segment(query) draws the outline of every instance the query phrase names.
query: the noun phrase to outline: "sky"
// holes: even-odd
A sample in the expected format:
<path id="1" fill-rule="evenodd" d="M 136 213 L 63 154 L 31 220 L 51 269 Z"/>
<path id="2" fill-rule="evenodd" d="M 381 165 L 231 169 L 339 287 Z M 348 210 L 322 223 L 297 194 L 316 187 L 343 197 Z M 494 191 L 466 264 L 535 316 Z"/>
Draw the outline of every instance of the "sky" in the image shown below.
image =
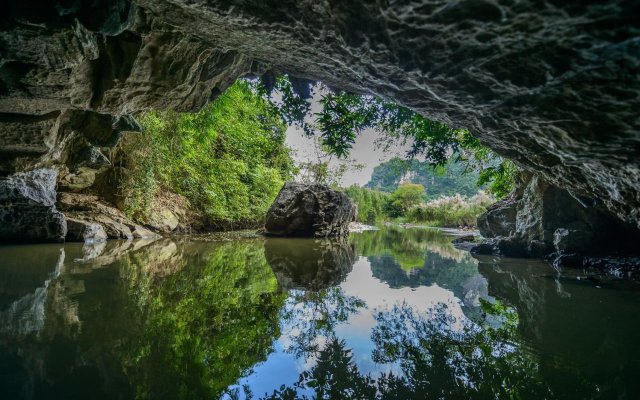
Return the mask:
<path id="1" fill-rule="evenodd" d="M 402 156 L 406 154 L 407 146 L 397 145 L 387 149 L 379 149 L 376 145 L 376 141 L 381 138 L 381 134 L 373 129 L 366 129 L 358 136 L 349 156 L 348 160 L 356 164 L 363 164 L 364 168 L 360 170 L 350 169 L 343 177 L 341 183 L 343 187 L 354 185 L 364 186 L 370 180 L 374 167 L 396 156 Z M 286 132 L 286 144 L 294 150 L 293 158 L 297 162 L 317 161 L 314 140 L 316 139 L 305 136 L 301 129 L 295 126 L 289 126 Z M 321 96 L 319 90 L 314 89 L 311 104 L 311 114 L 320 111 L 321 107 L 319 101 Z M 330 161 L 330 165 L 335 167 L 339 162 L 335 156 Z"/>

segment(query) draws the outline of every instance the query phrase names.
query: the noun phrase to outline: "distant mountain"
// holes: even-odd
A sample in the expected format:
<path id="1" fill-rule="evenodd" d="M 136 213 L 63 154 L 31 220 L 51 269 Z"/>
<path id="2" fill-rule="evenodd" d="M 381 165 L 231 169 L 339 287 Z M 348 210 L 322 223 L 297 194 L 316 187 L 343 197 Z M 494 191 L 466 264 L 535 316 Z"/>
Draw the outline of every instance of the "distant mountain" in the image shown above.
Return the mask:
<path id="1" fill-rule="evenodd" d="M 472 196 L 480 189 L 475 185 L 479 175 L 474 170 L 464 174 L 464 165 L 453 161 L 448 162 L 445 166 L 433 169 L 428 163 L 415 160 L 408 161 L 398 158 L 394 158 L 375 167 L 370 180 L 364 187 L 392 193 L 401 183 L 414 183 L 424 185 L 427 199 L 454 195 L 458 193 L 465 196 Z"/>

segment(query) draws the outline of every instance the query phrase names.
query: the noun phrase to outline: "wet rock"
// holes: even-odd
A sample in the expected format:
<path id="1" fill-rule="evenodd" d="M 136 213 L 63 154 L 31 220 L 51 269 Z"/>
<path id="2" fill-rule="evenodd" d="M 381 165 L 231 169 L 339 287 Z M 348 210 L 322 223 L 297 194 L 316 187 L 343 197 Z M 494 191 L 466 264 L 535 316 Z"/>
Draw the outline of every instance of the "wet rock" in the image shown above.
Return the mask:
<path id="1" fill-rule="evenodd" d="M 464 236 L 460 236 L 452 240 L 452 243 L 456 244 L 463 243 L 472 242 L 477 238 L 473 235 L 462 235 Z"/>
<path id="2" fill-rule="evenodd" d="M 88 222 L 72 218 L 67 218 L 67 225 L 68 229 L 66 237 L 66 241 L 77 242 L 84 242 L 89 244 L 103 242 L 107 240 L 107 234 L 102 226 L 102 225 L 96 223 Z"/>
<path id="3" fill-rule="evenodd" d="M 488 207 L 487 211 L 478 217 L 477 222 L 478 229 L 481 235 L 486 238 L 490 238 L 500 236 L 509 236 L 515 232 L 516 228 L 517 203 L 514 196 L 509 196 Z"/>
<path id="4" fill-rule="evenodd" d="M 27 172 L 19 173 L 0 180 L 0 242 L 63 242 L 67 231 L 67 226 L 64 215 L 57 210 L 55 205 L 56 197 L 56 183 L 57 173 L 50 169 L 39 169 Z"/>
<path id="5" fill-rule="evenodd" d="M 608 256 L 602 257 L 583 257 L 581 268 L 592 268 L 606 272 L 610 275 L 619 278 L 628 277 L 626 278 L 640 279 L 640 257 Z"/>
<path id="6" fill-rule="evenodd" d="M 345 239 L 292 239 L 268 238 L 265 242 L 265 256 L 275 275 L 281 288 L 286 289 L 302 289 L 316 291 L 340 284 L 352 269 L 356 259 L 355 251 Z"/>
<path id="7" fill-rule="evenodd" d="M 553 255 L 553 259 L 566 264 L 576 265 L 580 264 L 581 256 L 587 254 L 602 254 L 616 252 L 637 252 L 632 242 L 640 239 L 640 234 L 633 226 L 625 226 L 600 207 L 591 205 L 586 201 L 577 198 L 567 191 L 553 186 L 537 175 L 522 173 L 518 180 L 518 186 L 511 195 L 498 206 L 491 207 L 479 220 L 483 221 L 481 232 L 488 240 L 472 249 L 476 254 L 497 254 L 518 257 L 543 257 Z M 516 208 L 515 218 L 509 221 L 514 215 L 512 211 L 501 213 L 501 223 L 485 223 L 495 219 L 496 210 L 507 208 L 507 204 L 510 209 Z M 514 230 L 504 230 L 504 225 L 514 226 Z"/>
<path id="8" fill-rule="evenodd" d="M 484 255 L 490 255 L 495 254 L 499 252 L 499 248 L 495 245 L 495 240 L 489 239 L 475 245 L 468 250 L 473 254 Z"/>
<path id="9" fill-rule="evenodd" d="M 356 212 L 355 204 L 343 193 L 335 190 L 325 185 L 311 185 L 295 183 L 287 183 L 281 190 L 274 202 L 268 211 L 265 226 L 266 231 L 269 235 L 282 236 L 316 237 L 343 236 L 347 234 L 349 223 L 355 220 Z"/>

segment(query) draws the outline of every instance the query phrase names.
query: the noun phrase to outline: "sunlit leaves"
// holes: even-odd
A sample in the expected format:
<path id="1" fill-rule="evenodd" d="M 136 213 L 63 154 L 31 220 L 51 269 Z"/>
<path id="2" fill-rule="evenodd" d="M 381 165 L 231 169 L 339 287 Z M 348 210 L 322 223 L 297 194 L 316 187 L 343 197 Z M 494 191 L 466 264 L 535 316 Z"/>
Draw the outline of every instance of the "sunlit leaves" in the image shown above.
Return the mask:
<path id="1" fill-rule="evenodd" d="M 501 197 L 510 188 L 511 174 L 515 169 L 515 164 L 506 164 L 497 169 L 496 165 L 504 161 L 484 146 L 466 130 L 453 128 L 441 122 L 432 120 L 396 103 L 368 95 L 357 95 L 341 91 L 332 91 L 327 87 L 319 85 L 321 110 L 312 113 L 307 98 L 308 83 L 303 83 L 304 90 L 294 90 L 297 82 L 285 76 L 276 77 L 266 73 L 261 83 L 256 83 L 257 90 L 269 99 L 272 90 L 279 92 L 282 98 L 277 107 L 283 119 L 289 123 L 301 127 L 307 135 L 315 135 L 320 137 L 326 151 L 341 158 L 346 158 L 352 149 L 357 137 L 366 129 L 372 129 L 384 133 L 390 142 L 410 143 L 411 147 L 407 154 L 408 159 L 421 158 L 434 167 L 444 166 L 453 156 L 457 161 L 467 163 L 468 168 L 484 172 L 484 179 L 478 182 L 479 186 L 488 182 L 497 182 L 489 188 L 496 196 Z"/>
<path id="2" fill-rule="evenodd" d="M 201 222 L 210 226 L 260 221 L 284 182 L 291 178 L 294 168 L 288 148 L 284 145 L 286 126 L 275 106 L 257 93 L 254 85 L 242 80 L 237 82 L 207 107 L 196 113 L 168 113 L 148 112 L 140 117 L 144 132 L 125 141 L 127 159 L 126 174 L 122 189 L 127 205 L 127 214 L 144 223 L 152 211 L 154 197 L 159 190 L 167 190 L 181 194 L 188 198 L 197 213 L 203 217 Z"/>

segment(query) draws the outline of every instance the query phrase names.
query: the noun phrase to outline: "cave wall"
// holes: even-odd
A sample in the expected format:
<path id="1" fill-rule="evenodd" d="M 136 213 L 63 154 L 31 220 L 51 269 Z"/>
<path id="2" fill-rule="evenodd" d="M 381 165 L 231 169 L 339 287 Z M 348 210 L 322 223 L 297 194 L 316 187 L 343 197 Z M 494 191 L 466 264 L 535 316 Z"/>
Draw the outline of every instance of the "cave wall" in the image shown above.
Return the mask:
<path id="1" fill-rule="evenodd" d="M 640 227 L 640 117 L 640 1 L 620 0 L 606 2 L 521 0 L 394 1 L 378 0 L 339 1 L 245 0 L 123 0 L 63 1 L 9 0 L 0 4 L 0 172 L 4 175 L 40 167 L 74 169 L 73 155 L 88 148 L 98 151 L 115 144 L 105 139 L 96 143 L 94 135 L 101 137 L 136 127 L 118 122 L 130 114 L 150 108 L 184 111 L 198 109 L 241 76 L 260 74 L 268 70 L 290 73 L 296 77 L 321 80 L 334 87 L 386 97 L 452 126 L 468 128 L 488 146 L 552 184 L 600 203 L 622 220 Z"/>

